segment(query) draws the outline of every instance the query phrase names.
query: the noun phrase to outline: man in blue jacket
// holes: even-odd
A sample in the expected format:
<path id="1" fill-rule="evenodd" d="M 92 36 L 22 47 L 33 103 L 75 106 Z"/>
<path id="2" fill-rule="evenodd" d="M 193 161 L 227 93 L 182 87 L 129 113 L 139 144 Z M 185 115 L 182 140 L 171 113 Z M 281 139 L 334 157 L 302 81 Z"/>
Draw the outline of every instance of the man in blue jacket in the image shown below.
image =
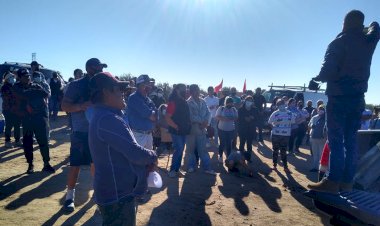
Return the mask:
<path id="1" fill-rule="evenodd" d="M 364 14 L 360 11 L 356 10 L 352 10 L 345 16 L 343 26 L 343 31 L 329 44 L 321 70 L 319 74 L 314 80 L 318 81 L 327 82 L 326 96 L 328 96 L 327 115 L 328 141 L 331 150 L 330 159 L 330 172 L 327 178 L 318 183 L 307 185 L 310 189 L 324 192 L 337 193 L 340 191 L 352 191 L 353 179 L 356 170 L 357 160 L 356 139 L 357 131 L 360 127 L 361 114 L 365 106 L 364 94 L 367 90 L 370 73 L 370 68 L 373 54 L 380 37 L 379 30 L 379 24 L 373 21 L 368 28 L 364 28 Z"/>
<path id="2" fill-rule="evenodd" d="M 150 79 L 148 75 L 141 75 L 136 79 L 136 84 L 137 90 L 129 96 L 128 100 L 128 104 L 127 113 L 129 124 L 138 143 L 142 146 L 149 149 L 153 149 L 153 140 L 152 133 L 156 119 L 157 109 L 154 103 L 148 96 L 152 87 L 152 79 Z"/>
<path id="3" fill-rule="evenodd" d="M 127 86 L 127 82 L 119 81 L 110 74 L 101 72 L 92 77 L 90 81 L 91 100 L 94 105 L 92 115 L 89 124 L 89 143 L 91 154 L 95 168 L 94 183 L 94 195 L 95 201 L 98 205 L 103 218 L 103 225 L 135 225 L 136 219 L 135 197 L 140 195 L 146 192 L 147 186 L 146 182 L 148 173 L 156 166 L 157 161 L 157 157 L 154 151 L 145 148 L 137 143 L 130 128 L 124 120 L 121 110 L 125 109 L 125 105 L 123 91 Z"/>

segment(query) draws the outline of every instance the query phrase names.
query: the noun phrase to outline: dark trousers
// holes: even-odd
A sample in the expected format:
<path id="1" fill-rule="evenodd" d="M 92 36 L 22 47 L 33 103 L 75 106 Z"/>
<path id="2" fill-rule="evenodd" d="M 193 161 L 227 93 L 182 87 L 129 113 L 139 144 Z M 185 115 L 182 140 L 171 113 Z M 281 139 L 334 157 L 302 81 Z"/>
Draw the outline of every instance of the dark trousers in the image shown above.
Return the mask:
<path id="1" fill-rule="evenodd" d="M 357 132 L 360 127 L 361 116 L 365 105 L 364 97 L 333 97 L 329 96 L 328 103 L 326 111 L 327 115 L 327 120 L 328 138 L 330 150 L 330 169 L 328 179 L 337 182 L 352 183 L 354 175 L 355 174 L 358 160 L 357 147 Z"/>
<path id="2" fill-rule="evenodd" d="M 244 147 L 246 143 L 247 145 L 247 152 L 244 154 L 247 160 L 250 161 L 252 153 L 252 143 L 255 138 L 256 138 L 256 134 L 255 127 L 251 128 L 246 128 L 242 129 L 242 127 L 239 132 L 240 141 L 239 150 L 242 153 L 244 153 Z"/>
<path id="3" fill-rule="evenodd" d="M 108 205 L 103 206 L 99 206 L 99 210 L 100 210 L 103 220 L 103 226 L 114 226 L 118 225 L 123 226 L 135 226 L 136 224 L 136 208 L 135 201 L 133 198 L 127 197 L 128 198 L 123 198 L 119 201 L 116 203 Z"/>
<path id="4" fill-rule="evenodd" d="M 226 149 L 227 154 L 227 158 L 230 155 L 232 147 L 232 142 L 234 137 L 235 131 L 228 131 L 218 130 L 219 140 L 220 138 L 219 152 L 219 156 L 222 157 L 224 149 Z"/>
<path id="5" fill-rule="evenodd" d="M 33 163 L 33 133 L 36 138 L 39 145 L 40 151 L 45 165 L 49 164 L 50 159 L 49 155 L 48 136 L 49 130 L 48 117 L 40 115 L 35 115 L 31 116 L 27 116 L 22 119 L 23 133 L 23 142 L 24 154 L 28 163 L 31 164 Z"/>
<path id="6" fill-rule="evenodd" d="M 306 134 L 307 128 L 305 123 L 301 123 L 303 124 L 300 124 L 297 130 L 296 137 L 295 146 L 295 148 L 297 151 L 302 144 L 304 138 Z"/>
<path id="7" fill-rule="evenodd" d="M 20 140 L 20 131 L 21 119 L 17 115 L 13 113 L 8 111 L 4 111 L 3 113 L 5 118 L 5 141 L 8 142 L 10 141 L 12 128 L 14 128 L 14 137 L 16 142 Z"/>
<path id="8" fill-rule="evenodd" d="M 49 99 L 49 113 L 52 117 L 54 120 L 58 117 L 57 116 L 59 109 L 59 105 L 60 105 L 58 96 L 51 96 Z"/>
<path id="9" fill-rule="evenodd" d="M 278 156 L 279 152 L 280 152 L 281 158 L 285 169 L 286 167 L 287 169 L 287 155 L 286 151 L 288 146 L 289 141 L 289 137 L 288 136 L 272 135 L 272 139 L 273 157 L 273 165 L 276 166 L 278 161 Z"/>

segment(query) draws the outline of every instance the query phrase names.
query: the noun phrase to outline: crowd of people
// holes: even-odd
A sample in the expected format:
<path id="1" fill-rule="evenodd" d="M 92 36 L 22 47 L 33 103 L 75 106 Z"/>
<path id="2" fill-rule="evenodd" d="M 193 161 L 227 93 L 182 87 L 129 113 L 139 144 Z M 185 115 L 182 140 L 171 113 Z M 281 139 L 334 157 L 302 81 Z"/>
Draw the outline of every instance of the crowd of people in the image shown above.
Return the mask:
<path id="1" fill-rule="evenodd" d="M 65 86 L 55 73 L 50 80 L 46 81 L 44 75 L 39 71 L 37 62 L 32 62 L 30 71 L 26 69 L 6 73 L 1 91 L 3 102 L 3 112 L 6 121 L 5 144 L 7 148 L 12 147 L 11 132 L 13 127 L 15 141 L 14 145 L 23 147 L 28 166 L 26 173 L 30 174 L 34 173 L 33 156 L 33 143 L 35 138 L 38 143 L 44 164 L 43 171 L 54 173 L 55 169 L 49 164 L 49 120 L 56 120 L 60 108 L 68 114 L 71 130 L 70 165 L 64 209 L 71 212 L 75 207 L 75 189 L 81 165 L 90 165 L 94 181 L 94 198 L 99 207 L 105 225 L 122 222 L 132 226 L 136 219 L 135 201 L 143 198 L 149 191 L 147 184 L 147 176 L 149 172 L 156 170 L 158 156 L 166 150 L 172 153 L 171 164 L 168 174 L 169 178 L 181 177 L 199 170 L 212 176 L 217 174 L 210 164 L 209 147 L 218 150 L 218 162 L 225 165 L 229 172 L 252 176 L 253 144 L 264 142 L 263 129 L 267 123 L 271 132 L 271 140 L 273 152 L 273 170 L 277 170 L 279 154 L 284 170 L 290 174 L 287 161 L 288 155 L 296 155 L 305 141 L 309 145 L 314 160 L 309 170 L 317 172 L 322 151 L 328 137 L 331 150 L 331 176 L 317 184 L 310 184 L 311 189 L 334 192 L 338 189 L 332 181 L 339 181 L 344 169 L 340 166 L 341 160 L 350 156 L 343 157 L 343 152 L 335 150 L 343 147 L 341 137 L 349 136 L 353 143 L 357 128 L 356 124 L 349 127 L 345 126 L 340 117 L 347 112 L 335 112 L 334 107 L 339 106 L 340 111 L 348 106 L 359 105 L 351 111 L 359 114 L 344 118 L 358 124 L 357 116 L 363 112 L 362 105 L 366 88 L 364 83 L 356 90 L 358 98 L 346 98 L 352 91 L 347 85 L 341 86 L 335 80 L 330 78 L 331 62 L 330 55 L 326 54 L 326 62 L 316 80 L 327 81 L 328 109 L 320 99 L 314 108 L 311 100 L 307 101 L 305 107 L 303 102 L 286 96 L 275 97 L 269 109 L 260 88 L 242 93 L 238 93 L 235 87 L 229 88 L 225 87 L 217 94 L 212 86 L 208 87 L 207 93 L 203 93 L 197 84 L 186 85 L 181 83 L 173 85 L 171 94 L 166 97 L 163 90 L 154 86 L 154 80 L 144 73 L 131 81 L 121 81 L 108 72 L 102 72 L 108 65 L 95 58 L 90 59 L 85 63 L 86 73 L 79 69 L 74 70 L 74 78 Z M 345 22 L 347 26 L 354 26 L 360 13 L 355 11 Z M 378 112 L 369 122 L 370 128 L 378 128 Z M 354 152 L 353 145 L 345 138 L 345 146 L 348 151 Z M 346 161 L 346 168 L 353 164 L 352 158 Z M 352 178 L 345 178 L 345 185 L 352 183 Z M 379 29 L 376 22 L 370 29 Z M 19 135 L 21 125 L 23 136 Z M 340 128 L 351 128 L 344 131 Z"/>

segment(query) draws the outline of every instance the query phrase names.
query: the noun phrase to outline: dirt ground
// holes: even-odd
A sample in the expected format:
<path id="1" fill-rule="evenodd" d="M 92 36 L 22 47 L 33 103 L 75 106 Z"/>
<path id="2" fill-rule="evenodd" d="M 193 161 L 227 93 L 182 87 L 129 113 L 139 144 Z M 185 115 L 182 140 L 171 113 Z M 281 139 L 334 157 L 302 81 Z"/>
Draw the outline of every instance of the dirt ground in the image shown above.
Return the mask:
<path id="1" fill-rule="evenodd" d="M 209 150 L 212 161 L 212 166 L 217 172 L 217 176 L 208 175 L 199 170 L 183 178 L 177 179 L 168 178 L 166 169 L 167 155 L 162 156 L 159 161 L 160 172 L 165 185 L 160 189 L 152 190 L 153 195 L 147 203 L 138 206 L 137 225 L 218 225 L 298 225 L 309 226 L 327 225 L 328 220 L 313 207 L 312 201 L 302 195 L 308 182 L 316 180 L 317 174 L 309 172 L 311 160 L 308 149 L 301 149 L 302 153 L 288 158 L 291 174 L 286 174 L 280 166 L 278 172 L 271 171 L 271 144 L 267 139 L 264 145 L 254 145 L 254 168 L 255 172 L 253 178 L 245 177 L 240 177 L 227 173 L 225 168 L 217 163 L 216 150 Z M 0 139 L 0 225 L 101 225 L 101 217 L 92 199 L 92 181 L 88 167 L 83 167 L 78 182 L 76 194 L 76 210 L 70 214 L 65 214 L 61 208 L 64 201 L 68 168 L 70 130 L 67 126 L 67 118 L 63 113 L 56 122 L 51 122 L 51 163 L 57 170 L 55 174 L 40 172 L 43 166 L 38 147 L 34 153 L 35 174 L 29 175 L 25 174 L 27 165 L 21 148 L 4 149 L 4 138 Z"/>

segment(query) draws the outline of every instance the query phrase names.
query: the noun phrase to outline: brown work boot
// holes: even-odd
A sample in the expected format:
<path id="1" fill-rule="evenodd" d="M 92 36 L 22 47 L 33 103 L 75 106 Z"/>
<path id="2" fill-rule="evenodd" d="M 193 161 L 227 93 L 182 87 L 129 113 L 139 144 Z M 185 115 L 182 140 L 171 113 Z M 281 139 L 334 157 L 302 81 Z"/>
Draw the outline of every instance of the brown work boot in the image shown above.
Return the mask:
<path id="1" fill-rule="evenodd" d="M 353 188 L 353 184 L 351 183 L 342 183 L 344 182 L 340 183 L 340 191 L 345 192 L 351 192 Z"/>
<path id="2" fill-rule="evenodd" d="M 324 179 L 320 181 L 320 182 L 307 185 L 307 187 L 311 190 L 317 191 L 320 192 L 324 192 L 328 193 L 337 194 L 339 191 L 339 183 L 326 179 Z"/>

